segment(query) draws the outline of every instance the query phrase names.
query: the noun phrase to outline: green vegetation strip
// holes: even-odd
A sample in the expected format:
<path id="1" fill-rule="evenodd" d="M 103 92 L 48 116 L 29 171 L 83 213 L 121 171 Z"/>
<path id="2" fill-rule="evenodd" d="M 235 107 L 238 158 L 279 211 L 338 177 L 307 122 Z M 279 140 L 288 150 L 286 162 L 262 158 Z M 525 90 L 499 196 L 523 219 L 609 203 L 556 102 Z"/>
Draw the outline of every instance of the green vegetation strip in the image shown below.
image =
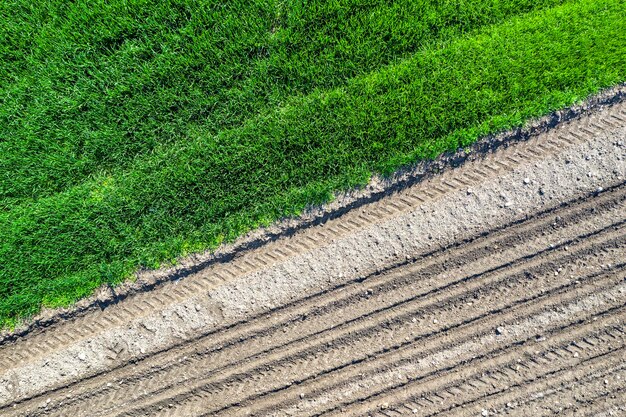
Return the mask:
<path id="1" fill-rule="evenodd" d="M 516 14 L 560 4 L 562 0 L 472 0 L 460 2 L 421 1 L 387 2 L 355 0 L 302 2 L 248 1 L 161 1 L 156 5 L 137 3 L 128 8 L 125 0 L 110 1 L 94 7 L 94 0 L 71 2 L 61 0 L 54 2 L 36 2 L 31 10 L 0 1 L 0 21 L 5 22 L 0 45 L 0 137 L 7 139 L 0 142 L 0 207 L 46 196 L 78 184 L 94 174 L 131 164 L 135 156 L 152 152 L 158 146 L 186 140 L 189 129 L 198 126 L 211 135 L 240 125 L 247 119 L 286 104 L 291 96 L 308 94 L 315 90 L 339 87 L 351 78 L 368 73 L 414 53 L 488 24 L 499 23 Z M 17 10 L 22 19 L 13 18 Z"/>
<path id="2" fill-rule="evenodd" d="M 283 2 L 230 2 L 226 7 L 209 2 L 195 9 L 185 2 L 165 2 L 160 6 L 124 6 L 127 2 L 105 2 L 90 10 L 83 2 L 11 3 L 0 5 L 3 23 L 0 56 L 0 152 L 0 322 L 7 326 L 45 306 L 67 305 L 105 283 L 117 284 L 139 267 L 155 267 L 189 253 L 211 248 L 280 217 L 299 213 L 307 204 L 328 201 L 334 191 L 364 184 L 373 172 L 389 173 L 403 165 L 468 145 L 482 135 L 522 124 L 524 120 L 571 104 L 603 88 L 626 80 L 626 4 L 620 0 L 551 1 L 483 1 L 455 2 L 333 2 L 332 6 L 313 3 L 306 7 Z M 35 46 L 15 34 L 33 27 L 37 30 Z"/>

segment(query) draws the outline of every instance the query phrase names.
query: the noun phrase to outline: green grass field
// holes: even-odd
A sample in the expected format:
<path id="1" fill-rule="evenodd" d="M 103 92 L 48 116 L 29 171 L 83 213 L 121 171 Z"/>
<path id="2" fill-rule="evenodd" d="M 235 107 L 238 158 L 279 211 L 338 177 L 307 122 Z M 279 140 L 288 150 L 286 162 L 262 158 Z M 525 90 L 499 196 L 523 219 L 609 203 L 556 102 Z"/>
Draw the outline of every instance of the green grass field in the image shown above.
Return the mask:
<path id="1" fill-rule="evenodd" d="M 402 166 L 468 145 L 482 135 L 522 124 L 526 120 L 575 103 L 603 88 L 626 81 L 626 3 L 621 0 L 556 0 L 368 1 L 364 0 L 296 1 L 99 0 L 49 1 L 6 0 L 0 3 L 0 325 L 9 326 L 45 307 L 63 306 L 89 294 L 102 283 L 118 284 L 139 268 L 155 268 L 182 255 L 211 248 L 284 216 L 297 214 L 308 204 L 328 201 L 334 191 L 365 184 L 373 172 L 390 173 Z"/>

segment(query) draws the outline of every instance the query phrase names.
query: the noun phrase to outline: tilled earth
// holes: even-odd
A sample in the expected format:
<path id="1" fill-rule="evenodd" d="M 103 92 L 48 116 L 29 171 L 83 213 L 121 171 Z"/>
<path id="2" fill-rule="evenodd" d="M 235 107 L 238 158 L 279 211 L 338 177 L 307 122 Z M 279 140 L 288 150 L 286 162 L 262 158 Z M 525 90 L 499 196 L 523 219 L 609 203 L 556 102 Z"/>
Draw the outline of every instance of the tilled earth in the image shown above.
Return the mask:
<path id="1" fill-rule="evenodd" d="M 353 209 L 344 215 L 249 251 L 227 263 L 208 266 L 179 281 L 126 299 L 99 312 L 89 312 L 0 345 L 0 414 L 4 416 L 145 416 L 340 415 L 353 416 L 444 415 L 457 416 L 626 415 L 626 104 L 618 103 L 486 156 L 402 190 L 385 199 Z"/>

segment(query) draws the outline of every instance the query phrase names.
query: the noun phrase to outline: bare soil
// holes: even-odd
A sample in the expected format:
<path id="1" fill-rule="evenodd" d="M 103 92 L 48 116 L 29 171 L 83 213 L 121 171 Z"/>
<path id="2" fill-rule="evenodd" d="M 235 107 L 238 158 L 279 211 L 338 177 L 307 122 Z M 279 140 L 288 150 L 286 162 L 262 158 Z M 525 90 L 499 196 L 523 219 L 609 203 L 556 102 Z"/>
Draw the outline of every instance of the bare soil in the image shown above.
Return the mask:
<path id="1" fill-rule="evenodd" d="M 64 416 L 345 415 L 349 416 L 446 415 L 618 415 L 626 413 L 626 138 L 626 103 L 619 102 L 559 124 L 524 141 L 501 147 L 416 184 L 397 189 L 393 194 L 246 251 L 228 262 L 207 264 L 182 279 L 71 318 L 44 329 L 5 339 L 0 346 L 0 414 L 4 416 Z"/>

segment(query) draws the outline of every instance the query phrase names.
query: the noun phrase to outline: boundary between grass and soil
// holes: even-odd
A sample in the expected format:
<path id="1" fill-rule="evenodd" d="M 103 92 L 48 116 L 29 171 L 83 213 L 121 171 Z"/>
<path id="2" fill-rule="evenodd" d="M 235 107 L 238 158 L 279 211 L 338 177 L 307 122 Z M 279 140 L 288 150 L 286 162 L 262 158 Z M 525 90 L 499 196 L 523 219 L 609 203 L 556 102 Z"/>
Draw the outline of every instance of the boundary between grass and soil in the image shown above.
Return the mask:
<path id="1" fill-rule="evenodd" d="M 153 291 L 139 292 L 123 301 L 31 332 L 24 337 L 0 345 L 0 408 L 12 410 L 14 406 L 32 408 L 59 405 L 50 395 L 83 386 L 89 394 L 91 384 L 102 386 L 107 396 L 124 395 L 124 390 L 110 391 L 108 383 L 116 380 L 116 376 L 141 364 L 149 366 L 162 358 L 187 352 L 207 353 L 198 349 L 206 342 L 212 344 L 220 355 L 229 355 L 222 347 L 237 332 L 233 340 L 240 340 L 243 333 L 265 334 L 265 328 L 276 328 L 283 334 L 281 311 L 298 332 L 301 317 L 315 322 L 315 315 L 297 306 L 317 306 L 318 296 L 335 299 L 379 292 L 378 280 L 393 268 L 413 262 L 418 266 L 433 261 L 432 254 L 439 253 L 444 259 L 442 280 L 459 275 L 449 269 L 447 249 L 465 247 L 471 260 L 476 240 L 534 218 L 537 213 L 569 207 L 571 202 L 583 201 L 589 212 L 589 222 L 574 223 L 575 235 L 587 245 L 586 230 L 608 222 L 623 224 L 624 188 L 626 176 L 626 100 L 622 100 L 518 142 L 472 159 L 454 169 L 442 169 L 440 175 L 433 174 L 411 186 L 399 188 L 385 198 L 355 208 L 322 223 L 298 230 L 291 235 L 261 245 L 256 249 L 237 253 L 230 262 L 214 263 L 178 281 L 164 283 Z M 544 233 L 559 227 L 562 219 L 555 210 L 532 247 L 489 244 L 486 248 L 489 261 L 502 262 L 510 251 L 550 251 L 568 243 L 572 249 L 571 230 L 548 237 Z M 530 243 L 528 233 L 517 233 L 519 241 Z M 611 236 L 623 240 L 620 229 L 611 231 Z M 422 286 L 420 276 L 411 276 L 411 282 Z M 345 292 L 349 285 L 358 287 L 352 295 Z M 370 192 L 384 185 L 372 182 Z M 558 269 L 559 263 L 552 263 L 548 272 Z M 466 263 L 459 257 L 459 268 Z"/>
<path id="2" fill-rule="evenodd" d="M 138 271 L 135 281 L 127 282 L 115 287 L 103 286 L 92 296 L 84 299 L 67 308 L 45 309 L 29 321 L 25 321 L 13 331 L 5 330 L 0 333 L 0 345 L 16 340 L 30 333 L 41 331 L 65 320 L 82 316 L 94 311 L 105 310 L 108 306 L 115 305 L 133 295 L 150 291 L 171 282 L 183 279 L 215 264 L 224 264 L 246 253 L 283 238 L 292 236 L 301 230 L 318 225 L 339 217 L 351 210 L 378 201 L 402 189 L 412 186 L 443 172 L 461 166 L 467 162 L 480 159 L 500 148 L 520 142 L 524 142 L 565 122 L 573 120 L 607 106 L 626 101 L 626 82 L 591 97 L 579 104 L 553 112 L 543 117 L 527 122 L 525 126 L 501 133 L 486 136 L 464 149 L 443 154 L 433 160 L 423 161 L 398 171 L 391 177 L 373 177 L 366 187 L 348 192 L 336 194 L 335 199 L 326 205 L 309 207 L 300 217 L 284 219 L 271 226 L 248 233 L 231 244 L 226 244 L 216 250 L 183 258 L 174 266 L 153 271 Z"/>

